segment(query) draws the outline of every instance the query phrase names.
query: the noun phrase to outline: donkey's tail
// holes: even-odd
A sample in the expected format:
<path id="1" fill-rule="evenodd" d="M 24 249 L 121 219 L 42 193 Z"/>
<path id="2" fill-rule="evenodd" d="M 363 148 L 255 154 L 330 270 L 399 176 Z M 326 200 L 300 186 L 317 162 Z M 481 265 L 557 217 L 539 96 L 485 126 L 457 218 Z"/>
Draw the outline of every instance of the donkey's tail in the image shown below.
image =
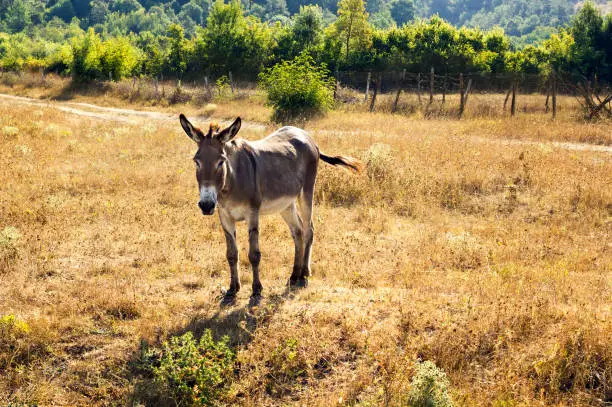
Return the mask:
<path id="1" fill-rule="evenodd" d="M 357 173 L 361 171 L 363 167 L 363 163 L 360 161 L 354 158 L 346 156 L 330 156 L 320 153 L 320 159 L 329 164 L 336 166 L 340 166 L 345 167 Z"/>

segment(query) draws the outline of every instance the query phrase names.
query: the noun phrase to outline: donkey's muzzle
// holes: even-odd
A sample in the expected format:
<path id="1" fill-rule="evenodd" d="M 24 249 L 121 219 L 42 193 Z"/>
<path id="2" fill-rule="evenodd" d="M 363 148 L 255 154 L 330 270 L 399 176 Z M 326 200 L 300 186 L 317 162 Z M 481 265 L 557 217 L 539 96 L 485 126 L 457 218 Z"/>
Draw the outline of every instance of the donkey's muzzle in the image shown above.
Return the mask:
<path id="1" fill-rule="evenodd" d="M 204 215 L 211 215 L 214 213 L 215 205 L 216 207 L 216 202 L 206 200 L 208 201 L 199 201 L 198 205 Z"/>

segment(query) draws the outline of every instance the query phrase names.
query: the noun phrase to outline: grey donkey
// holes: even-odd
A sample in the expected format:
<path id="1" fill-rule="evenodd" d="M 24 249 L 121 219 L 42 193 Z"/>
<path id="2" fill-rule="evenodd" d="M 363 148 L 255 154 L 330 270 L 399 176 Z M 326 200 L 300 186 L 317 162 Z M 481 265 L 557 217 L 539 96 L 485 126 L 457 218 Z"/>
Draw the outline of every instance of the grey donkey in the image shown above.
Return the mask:
<path id="1" fill-rule="evenodd" d="M 260 255 L 259 244 L 259 223 L 260 215 L 279 213 L 288 225 L 295 244 L 295 254 L 293 270 L 288 283 L 289 287 L 305 287 L 308 283 L 314 231 L 312 218 L 314 190 L 319 160 L 358 172 L 362 165 L 357 159 L 344 156 L 329 156 L 321 153 L 313 138 L 304 130 L 294 127 L 283 127 L 261 140 L 251 141 L 235 138 L 241 126 L 241 119 L 237 118 L 229 127 L 222 129 L 216 124 L 210 124 L 206 133 L 194 126 L 182 113 L 179 121 L 187 135 L 197 143 L 198 149 L 193 159 L 196 166 L 196 173 L 200 194 L 198 205 L 204 215 L 212 215 L 217 207 L 221 224 L 225 234 L 227 249 L 226 253 L 231 273 L 230 289 L 225 293 L 223 303 L 233 303 L 240 288 L 236 234 L 236 222 L 247 221 L 249 237 L 249 259 L 253 271 L 252 300 L 261 297 L 262 287 L 259 274 Z"/>

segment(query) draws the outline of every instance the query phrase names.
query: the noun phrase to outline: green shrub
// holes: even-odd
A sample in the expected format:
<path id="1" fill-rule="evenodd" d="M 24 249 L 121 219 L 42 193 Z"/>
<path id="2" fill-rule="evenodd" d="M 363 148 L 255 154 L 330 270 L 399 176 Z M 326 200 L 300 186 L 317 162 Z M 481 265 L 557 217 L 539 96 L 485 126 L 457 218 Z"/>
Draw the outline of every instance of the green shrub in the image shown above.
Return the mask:
<path id="1" fill-rule="evenodd" d="M 99 34 L 97 34 L 91 27 L 84 36 L 73 39 L 72 47 L 72 54 L 71 73 L 77 79 L 83 80 L 108 79 L 119 80 L 134 73 L 141 60 L 140 52 L 131 44 L 127 38 L 112 38 L 103 42 Z"/>
<path id="2" fill-rule="evenodd" d="M 191 406 L 214 405 L 225 390 L 230 380 L 234 363 L 234 354 L 228 345 L 229 338 L 225 337 L 220 341 L 214 342 L 210 330 L 206 330 L 198 343 L 190 332 L 178 337 L 174 337 L 163 344 L 161 358 L 158 366 L 153 367 L 154 380 L 168 392 L 176 404 Z"/>
<path id="3" fill-rule="evenodd" d="M 432 361 L 427 361 L 417 364 L 416 373 L 411 382 L 411 386 L 408 397 L 408 402 L 411 407 L 450 407 L 453 405 L 449 393 L 449 382 L 447 377 L 443 370 L 439 369 Z"/>
<path id="4" fill-rule="evenodd" d="M 284 61 L 265 71 L 260 74 L 260 86 L 267 91 L 267 103 L 274 108 L 274 120 L 281 122 L 294 119 L 303 119 L 327 112 L 333 105 L 333 79 L 324 65 L 318 67 L 309 55 L 303 54 L 290 61 Z"/>

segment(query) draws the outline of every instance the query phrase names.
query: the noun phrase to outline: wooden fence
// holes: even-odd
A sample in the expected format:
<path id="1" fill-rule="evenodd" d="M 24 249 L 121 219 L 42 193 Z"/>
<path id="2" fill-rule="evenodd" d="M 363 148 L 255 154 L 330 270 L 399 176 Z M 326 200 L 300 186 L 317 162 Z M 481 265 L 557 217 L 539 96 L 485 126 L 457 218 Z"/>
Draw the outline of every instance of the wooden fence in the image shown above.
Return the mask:
<path id="1" fill-rule="evenodd" d="M 364 93 L 363 103 L 369 102 L 369 112 L 376 111 L 377 98 L 382 92 L 394 95 L 391 111 L 396 113 L 404 95 L 410 93 L 416 96 L 419 106 L 428 106 L 436 102 L 446 104 L 448 94 L 458 94 L 457 117 L 461 118 L 468 107 L 469 98 L 472 93 L 505 93 L 502 109 L 506 112 L 509 102 L 509 112 L 512 117 L 517 112 L 520 93 L 541 94 L 545 113 L 550 114 L 553 120 L 557 117 L 558 106 L 557 99 L 558 94 L 574 96 L 582 106 L 585 112 L 585 118 L 612 117 L 612 92 L 609 86 L 597 85 L 597 78 L 577 80 L 563 77 L 553 71 L 548 76 L 519 74 L 461 73 L 457 75 L 437 74 L 433 66 L 428 72 L 405 72 L 407 70 L 387 72 L 336 72 L 336 85 L 335 98 L 339 95 L 338 88 L 345 88 Z"/>

